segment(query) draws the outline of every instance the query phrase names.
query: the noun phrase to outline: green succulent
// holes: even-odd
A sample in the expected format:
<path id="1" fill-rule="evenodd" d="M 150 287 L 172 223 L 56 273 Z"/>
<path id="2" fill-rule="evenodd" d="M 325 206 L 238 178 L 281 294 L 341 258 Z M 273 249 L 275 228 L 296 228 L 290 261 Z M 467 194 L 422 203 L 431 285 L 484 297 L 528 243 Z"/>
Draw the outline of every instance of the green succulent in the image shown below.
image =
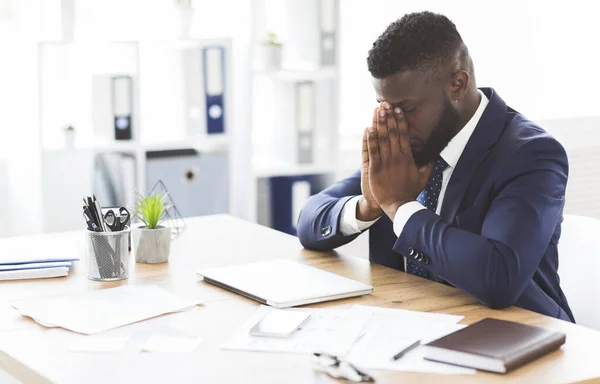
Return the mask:
<path id="1" fill-rule="evenodd" d="M 136 203 L 134 214 L 143 222 L 148 229 L 155 229 L 159 226 L 162 217 L 167 208 L 165 201 L 167 196 L 166 193 L 158 193 L 146 196 L 142 194 L 138 194 L 138 200 Z"/>

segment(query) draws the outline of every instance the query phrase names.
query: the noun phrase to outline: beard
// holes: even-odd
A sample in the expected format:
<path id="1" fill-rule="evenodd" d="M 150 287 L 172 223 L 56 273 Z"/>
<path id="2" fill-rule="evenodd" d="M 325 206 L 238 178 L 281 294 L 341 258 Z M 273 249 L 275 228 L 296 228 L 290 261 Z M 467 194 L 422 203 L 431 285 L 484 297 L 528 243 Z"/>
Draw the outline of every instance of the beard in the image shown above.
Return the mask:
<path id="1" fill-rule="evenodd" d="M 413 152 L 413 157 L 415 164 L 419 167 L 421 167 L 432 162 L 437 159 L 442 151 L 456 134 L 460 117 L 457 111 L 446 95 L 444 102 L 444 108 L 437 124 L 426 141 L 418 152 Z"/>

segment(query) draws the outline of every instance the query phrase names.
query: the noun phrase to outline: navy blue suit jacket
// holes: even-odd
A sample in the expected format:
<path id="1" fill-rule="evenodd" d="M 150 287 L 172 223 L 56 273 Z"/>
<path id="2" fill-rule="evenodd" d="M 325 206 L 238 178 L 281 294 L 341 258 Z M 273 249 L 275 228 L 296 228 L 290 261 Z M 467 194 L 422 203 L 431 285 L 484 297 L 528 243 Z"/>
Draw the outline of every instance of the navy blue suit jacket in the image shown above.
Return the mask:
<path id="1" fill-rule="evenodd" d="M 370 261 L 404 271 L 403 256 L 407 256 L 411 247 L 427 256 L 419 263 L 425 269 L 474 297 L 489 308 L 503 308 L 514 305 L 557 318 L 575 321 L 559 283 L 557 245 L 560 235 L 568 171 L 568 161 L 564 147 L 541 128 L 505 104 L 492 88 L 482 88 L 489 102 L 454 170 L 446 190 L 439 216 L 431 210 L 421 210 L 410 218 L 399 237 L 394 234 L 392 221 L 385 215 L 370 228 Z M 304 247 L 317 250 L 331 250 L 353 240 L 357 235 L 345 236 L 341 233 L 339 224 L 342 208 L 349 198 L 361 194 L 359 171 L 311 198 L 301 212 L 297 228 L 299 238 Z"/>

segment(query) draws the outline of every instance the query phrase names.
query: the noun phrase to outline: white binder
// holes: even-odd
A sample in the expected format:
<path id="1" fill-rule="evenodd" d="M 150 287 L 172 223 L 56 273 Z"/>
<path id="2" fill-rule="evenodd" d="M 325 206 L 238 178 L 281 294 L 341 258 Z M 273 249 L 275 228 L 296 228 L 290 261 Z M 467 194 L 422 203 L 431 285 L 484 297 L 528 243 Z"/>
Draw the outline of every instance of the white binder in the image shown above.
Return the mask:
<path id="1" fill-rule="evenodd" d="M 183 74 L 183 84 L 184 112 L 187 134 L 191 136 L 221 134 L 225 133 L 225 99 L 226 79 L 225 46 L 213 45 L 207 46 L 197 45 L 182 49 L 181 55 Z"/>
<path id="2" fill-rule="evenodd" d="M 315 82 L 302 82 L 296 84 L 296 115 L 297 149 L 297 162 L 300 164 L 309 164 L 313 162 L 313 150 L 314 132 L 316 123 L 315 108 Z"/>
<path id="3" fill-rule="evenodd" d="M 217 46 L 203 48 L 204 79 L 205 83 L 207 120 L 207 134 L 219 134 L 224 133 L 224 100 L 225 78 L 225 52 L 223 47 Z"/>
<path id="4" fill-rule="evenodd" d="M 111 78 L 112 92 L 112 112 L 114 120 L 114 124 L 115 140 L 128 140 L 132 139 L 132 125 L 133 103 L 133 80 L 131 76 L 114 76 Z"/>
<path id="5" fill-rule="evenodd" d="M 338 7 L 337 0 L 321 0 L 321 6 L 320 13 L 321 33 L 320 46 L 321 52 L 320 57 L 322 66 L 332 65 L 336 65 L 336 55 L 337 51 L 336 42 L 337 19 Z"/>
<path id="6" fill-rule="evenodd" d="M 295 69 L 312 69 L 336 64 L 336 43 L 338 23 L 338 0 L 286 0 L 286 24 L 284 34 L 286 36 L 284 66 Z"/>

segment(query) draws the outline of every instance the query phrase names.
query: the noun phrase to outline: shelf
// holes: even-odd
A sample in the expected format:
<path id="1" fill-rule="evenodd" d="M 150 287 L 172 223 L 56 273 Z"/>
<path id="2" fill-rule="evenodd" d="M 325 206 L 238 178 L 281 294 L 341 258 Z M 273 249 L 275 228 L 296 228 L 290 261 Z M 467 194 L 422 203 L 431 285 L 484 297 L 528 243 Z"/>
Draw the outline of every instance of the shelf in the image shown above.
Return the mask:
<path id="1" fill-rule="evenodd" d="M 78 144 L 71 148 L 64 147 L 43 149 L 45 153 L 52 153 L 82 151 L 107 152 L 125 152 L 136 153 L 139 151 L 154 151 L 192 148 L 202 152 L 226 152 L 228 147 L 228 137 L 224 136 L 214 137 L 190 138 L 181 140 L 166 142 L 144 143 L 140 143 L 133 141 L 118 141 L 90 142 Z"/>
<path id="2" fill-rule="evenodd" d="M 337 168 L 334 164 L 289 164 L 281 163 L 275 164 L 255 163 L 253 173 L 256 178 L 263 178 L 283 176 L 295 176 L 319 174 L 335 173 Z"/>
<path id="3" fill-rule="evenodd" d="M 260 71 L 258 70 L 253 73 L 258 76 L 266 76 L 274 80 L 294 82 L 307 81 L 331 80 L 337 78 L 337 69 L 334 67 L 324 67 L 319 69 L 309 70 L 284 70 L 286 69 L 275 71 Z"/>

